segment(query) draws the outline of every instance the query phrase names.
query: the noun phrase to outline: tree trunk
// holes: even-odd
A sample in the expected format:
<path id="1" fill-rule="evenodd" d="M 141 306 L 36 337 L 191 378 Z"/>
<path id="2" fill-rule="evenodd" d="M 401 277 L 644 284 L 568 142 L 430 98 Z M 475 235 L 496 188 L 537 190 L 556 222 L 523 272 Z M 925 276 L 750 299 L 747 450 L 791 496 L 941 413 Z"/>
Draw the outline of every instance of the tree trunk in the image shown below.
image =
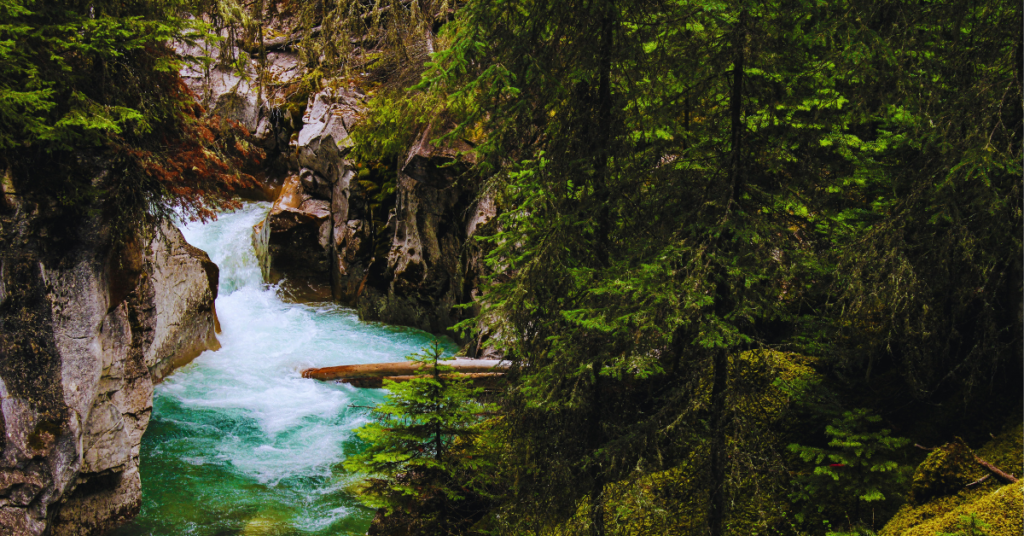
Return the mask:
<path id="1" fill-rule="evenodd" d="M 614 37 L 616 7 L 613 2 L 608 2 L 601 23 L 601 41 L 599 55 L 599 66 L 598 111 L 595 125 L 598 133 L 595 145 L 595 155 L 594 180 L 597 197 L 598 218 L 597 257 L 602 267 L 608 268 L 610 259 L 609 237 L 611 226 L 611 216 L 609 208 L 610 192 L 608 181 L 612 115 L 611 74 L 611 60 Z"/>
<path id="2" fill-rule="evenodd" d="M 726 400 L 726 392 L 728 381 L 728 355 L 726 349 L 719 349 L 715 354 L 713 360 L 713 375 L 712 402 L 710 424 L 712 437 L 711 442 L 711 458 L 710 462 L 711 482 L 711 491 L 709 521 L 709 531 L 712 536 L 721 536 L 724 532 L 725 491 L 724 486 L 726 470 L 726 428 L 725 424 Z"/>
<path id="3" fill-rule="evenodd" d="M 724 532 L 724 523 L 726 502 L 724 489 L 727 459 L 726 448 L 726 393 L 728 382 L 728 350 L 723 348 L 717 350 L 713 358 L 713 381 L 710 422 L 711 428 L 711 490 L 709 520 L 709 532 L 711 536 L 722 536 Z M 730 99 L 731 142 L 729 167 L 730 183 L 730 194 L 728 202 L 728 211 L 743 189 L 743 178 L 741 168 L 742 117 L 741 113 L 744 58 L 746 10 L 740 13 L 733 46 L 734 58 L 732 88 Z M 723 309 L 718 313 L 723 317 L 729 307 L 730 291 L 726 280 L 727 274 L 723 273 L 715 306 Z"/>
<path id="4" fill-rule="evenodd" d="M 416 375 L 398 375 L 396 376 L 385 376 L 350 378 L 344 378 L 335 381 L 361 388 L 382 388 L 384 379 L 394 382 L 406 382 L 421 377 Z M 496 385 L 498 380 L 505 374 L 501 372 L 467 373 L 460 373 L 441 374 L 440 377 L 446 379 L 457 377 L 469 379 L 474 387 L 492 387 Z"/>
<path id="5" fill-rule="evenodd" d="M 604 536 L 605 532 L 604 519 L 604 489 L 606 479 L 602 469 L 595 459 L 591 468 L 593 482 L 589 497 L 590 501 L 589 506 L 590 530 L 591 536 Z M 602 419 L 601 402 L 601 363 L 596 363 L 594 369 L 595 377 L 593 387 L 589 420 L 590 428 L 590 449 L 592 453 L 600 447 L 604 440 L 601 424 Z"/>

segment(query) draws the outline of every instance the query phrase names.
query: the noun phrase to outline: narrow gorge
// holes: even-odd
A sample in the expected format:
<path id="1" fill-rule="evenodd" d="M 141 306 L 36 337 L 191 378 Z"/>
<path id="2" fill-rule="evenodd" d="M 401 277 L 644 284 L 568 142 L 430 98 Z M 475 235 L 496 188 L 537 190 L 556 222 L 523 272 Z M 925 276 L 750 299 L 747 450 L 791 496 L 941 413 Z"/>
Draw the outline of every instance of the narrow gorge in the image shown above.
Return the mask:
<path id="1" fill-rule="evenodd" d="M 183 231 L 189 242 L 207 251 L 221 270 L 221 286 L 217 306 L 222 330 L 218 337 L 223 348 L 205 354 L 173 374 L 155 388 L 153 416 L 142 445 L 143 505 L 139 517 L 114 533 L 119 536 L 161 534 L 319 535 L 364 534 L 374 514 L 351 495 L 357 477 L 339 469 L 346 455 L 361 449 L 361 443 L 351 431 L 367 421 L 365 408 L 383 399 L 379 391 L 302 379 L 299 372 L 306 367 L 397 361 L 425 346 L 434 337 L 419 330 L 360 321 L 353 309 L 327 301 L 299 303 L 288 299 L 277 285 L 264 285 L 250 239 L 252 226 L 268 216 L 269 203 L 255 203 L 206 225 L 188 224 Z M 459 349 L 447 342 L 449 353 Z"/>
<path id="2" fill-rule="evenodd" d="M 5 0 L 0 8 L 0 536 L 1018 536 L 1024 532 L 1024 62 L 1024 5 L 997 1 L 502 0 L 173 0 Z"/>
<path id="3" fill-rule="evenodd" d="M 375 392 L 300 379 L 302 368 L 401 360 L 437 337 L 448 341 L 449 328 L 467 315 L 454 306 L 473 300 L 484 268 L 472 236 L 495 215 L 493 203 L 454 181 L 451 154 L 433 149 L 426 130 L 396 172 L 397 190 L 387 206 L 370 208 L 365 169 L 345 157 L 352 145 L 348 132 L 360 118 L 366 97 L 356 89 L 324 89 L 296 107 L 282 94 L 259 95 L 251 81 L 257 76 L 219 67 L 207 72 L 186 69 L 181 76 L 208 112 L 239 122 L 269 154 L 256 186 L 242 194 L 257 200 L 208 224 L 164 224 L 150 244 L 116 243 L 100 218 L 93 217 L 55 246 L 37 233 L 46 226 L 42 208 L 23 201 L 10 177 L 5 178 L 0 233 L 0 337 L 4 351 L 0 388 L 3 411 L 3 479 L 0 483 L 0 525 L 20 535 L 100 535 L 139 516 L 114 534 L 362 534 L 374 515 L 351 496 L 352 477 L 338 473 L 345 452 L 360 448 L 350 431 L 365 422 L 365 408 L 381 399 Z M 303 76 L 295 53 L 279 52 L 268 56 L 276 84 L 287 86 Z M 481 340 L 461 341 L 472 357 Z M 278 109 L 260 102 L 277 98 Z M 452 354 L 461 347 L 447 341 Z"/>

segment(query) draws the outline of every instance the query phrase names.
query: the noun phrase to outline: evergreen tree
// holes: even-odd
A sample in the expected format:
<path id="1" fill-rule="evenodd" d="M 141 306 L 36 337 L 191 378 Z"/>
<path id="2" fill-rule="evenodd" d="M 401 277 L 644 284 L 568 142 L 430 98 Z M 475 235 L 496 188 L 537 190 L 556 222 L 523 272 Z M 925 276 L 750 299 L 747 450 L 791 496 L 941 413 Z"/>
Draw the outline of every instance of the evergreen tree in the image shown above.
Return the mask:
<path id="1" fill-rule="evenodd" d="M 417 369 L 417 377 L 405 382 L 384 381 L 388 400 L 372 409 L 373 421 L 357 430 L 357 435 L 370 444 L 366 450 L 347 459 L 344 463 L 346 469 L 368 475 L 360 490 L 360 497 L 368 506 L 385 509 L 388 519 L 384 526 L 400 526 L 414 534 L 459 534 L 487 511 L 495 465 L 493 447 L 487 445 L 488 416 L 495 411 L 495 405 L 479 401 L 484 389 L 471 387 L 471 381 L 444 365 L 442 347 L 435 341 L 433 345 L 409 358 L 423 365 Z"/>
<path id="2" fill-rule="evenodd" d="M 871 373 L 873 363 L 900 369 L 919 396 L 929 396 L 942 381 L 972 386 L 985 366 L 984 377 L 995 381 L 1022 339 L 1008 296 L 1019 296 L 1020 240 L 1011 233 L 1020 226 L 1020 128 L 1019 30 L 1020 11 L 1019 6 L 975 6 L 957 2 L 927 4 L 787 1 L 773 3 L 653 1 L 626 4 L 604 0 L 550 3 L 510 0 L 469 4 L 461 13 L 451 49 L 440 52 L 423 88 L 448 97 L 446 111 L 457 123 L 445 139 L 482 135 L 473 151 L 503 209 L 489 259 L 497 274 L 483 299 L 484 316 L 519 366 L 509 417 L 516 486 L 509 508 L 553 524 L 572 516 L 581 503 L 591 508 L 589 532 L 602 535 L 604 486 L 649 461 L 692 464 L 705 495 L 707 531 L 724 534 L 729 497 L 742 483 L 729 477 L 728 435 L 741 427 L 729 409 L 729 355 L 750 348 L 784 345 L 838 358 L 835 363 Z M 961 114 L 966 109 L 985 117 L 983 128 Z M 938 47 L 953 44 L 957 52 L 945 59 Z"/>
<path id="3" fill-rule="evenodd" d="M 171 47 L 171 42 L 188 43 L 216 38 L 199 19 L 186 14 L 186 9 L 202 16 L 202 4 L 148 0 L 125 2 L 98 2 L 5 0 L 0 8 L 0 165 L 9 171 L 20 194 L 44 208 L 43 219 L 71 219 L 66 225 L 52 225 L 54 231 L 79 228 L 73 221 L 87 211 L 100 209 L 119 234 L 129 235 L 148 225 L 150 215 L 167 216 L 174 207 L 193 217 L 209 217 L 217 207 L 234 206 L 229 191 L 252 180 L 241 169 L 262 153 L 244 139 L 244 130 L 236 124 L 205 115 L 177 73 L 184 63 Z"/>

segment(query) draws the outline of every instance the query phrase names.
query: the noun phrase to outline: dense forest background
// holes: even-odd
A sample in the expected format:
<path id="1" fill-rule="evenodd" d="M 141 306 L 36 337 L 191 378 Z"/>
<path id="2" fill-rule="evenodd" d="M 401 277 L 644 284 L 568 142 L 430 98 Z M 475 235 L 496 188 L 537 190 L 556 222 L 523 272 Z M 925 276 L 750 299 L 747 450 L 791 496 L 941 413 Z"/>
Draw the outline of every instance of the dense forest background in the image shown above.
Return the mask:
<path id="1" fill-rule="evenodd" d="M 305 3 L 54 2 L 4 0 L 0 7 L 0 155 L 6 176 L 57 221 L 97 209 L 129 231 L 174 208 L 202 218 L 231 203 L 230 188 L 247 185 L 258 154 L 239 125 L 203 113 L 177 77 L 182 61 L 169 44 L 216 39 L 233 53 L 194 62 L 261 61 L 273 21 L 288 16 L 306 67 L 303 95 L 332 84 L 357 84 L 371 96 L 352 157 L 387 169 L 425 132 L 459 154 L 452 166 L 500 208 L 482 243 L 491 272 L 478 315 L 460 329 L 489 331 L 489 342 L 514 362 L 496 417 L 458 418 L 434 452 L 446 461 L 394 475 L 389 521 L 376 529 L 422 533 L 593 534 L 742 534 L 903 533 L 932 518 L 945 521 L 927 533 L 1020 533 L 1020 484 L 987 475 L 969 449 L 1007 472 L 1021 474 L 1023 284 L 1022 280 L 1022 8 L 1018 2 L 913 1 L 528 1 L 340 0 Z M 432 393 L 454 405 L 471 397 Z"/>

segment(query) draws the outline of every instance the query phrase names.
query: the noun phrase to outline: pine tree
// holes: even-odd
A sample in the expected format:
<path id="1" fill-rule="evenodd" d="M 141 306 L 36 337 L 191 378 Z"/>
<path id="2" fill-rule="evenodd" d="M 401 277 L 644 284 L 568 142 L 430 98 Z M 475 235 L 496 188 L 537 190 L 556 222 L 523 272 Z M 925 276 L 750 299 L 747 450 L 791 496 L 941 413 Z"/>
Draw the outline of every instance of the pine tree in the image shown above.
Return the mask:
<path id="1" fill-rule="evenodd" d="M 444 365 L 442 348 L 437 341 L 409 359 L 422 363 L 416 378 L 403 382 L 384 381 L 389 392 L 386 401 L 372 409 L 373 421 L 357 430 L 357 435 L 370 445 L 362 453 L 348 458 L 343 464 L 347 470 L 367 474 L 360 491 L 360 499 L 369 506 L 386 510 L 389 526 L 400 525 L 413 534 L 457 534 L 485 514 L 495 465 L 494 452 L 487 442 L 488 417 L 496 410 L 495 405 L 479 401 L 484 389 L 471 387 L 471 381 Z"/>
<path id="2" fill-rule="evenodd" d="M 503 210 L 488 258 L 497 275 L 482 298 L 483 314 L 519 367 L 509 422 L 518 491 L 509 498 L 509 509 L 557 525 L 588 504 L 590 533 L 601 535 L 604 487 L 648 460 L 691 464 L 706 495 L 708 533 L 724 534 L 729 496 L 742 484 L 729 478 L 728 433 L 741 432 L 729 406 L 729 355 L 752 348 L 784 345 L 831 358 L 870 377 L 873 363 L 898 368 L 923 397 L 941 383 L 974 385 L 979 374 L 995 380 L 1021 338 L 1014 306 L 1019 287 L 1020 228 L 1020 146 L 1019 6 L 943 3 L 803 2 L 574 1 L 553 3 L 510 0 L 467 4 L 450 49 L 440 52 L 422 87 L 448 97 L 446 112 L 460 121 L 448 140 L 483 132 L 473 152 Z M 943 61 L 942 43 L 958 43 L 955 54 Z M 985 121 L 973 121 L 960 111 L 971 109 Z"/>

